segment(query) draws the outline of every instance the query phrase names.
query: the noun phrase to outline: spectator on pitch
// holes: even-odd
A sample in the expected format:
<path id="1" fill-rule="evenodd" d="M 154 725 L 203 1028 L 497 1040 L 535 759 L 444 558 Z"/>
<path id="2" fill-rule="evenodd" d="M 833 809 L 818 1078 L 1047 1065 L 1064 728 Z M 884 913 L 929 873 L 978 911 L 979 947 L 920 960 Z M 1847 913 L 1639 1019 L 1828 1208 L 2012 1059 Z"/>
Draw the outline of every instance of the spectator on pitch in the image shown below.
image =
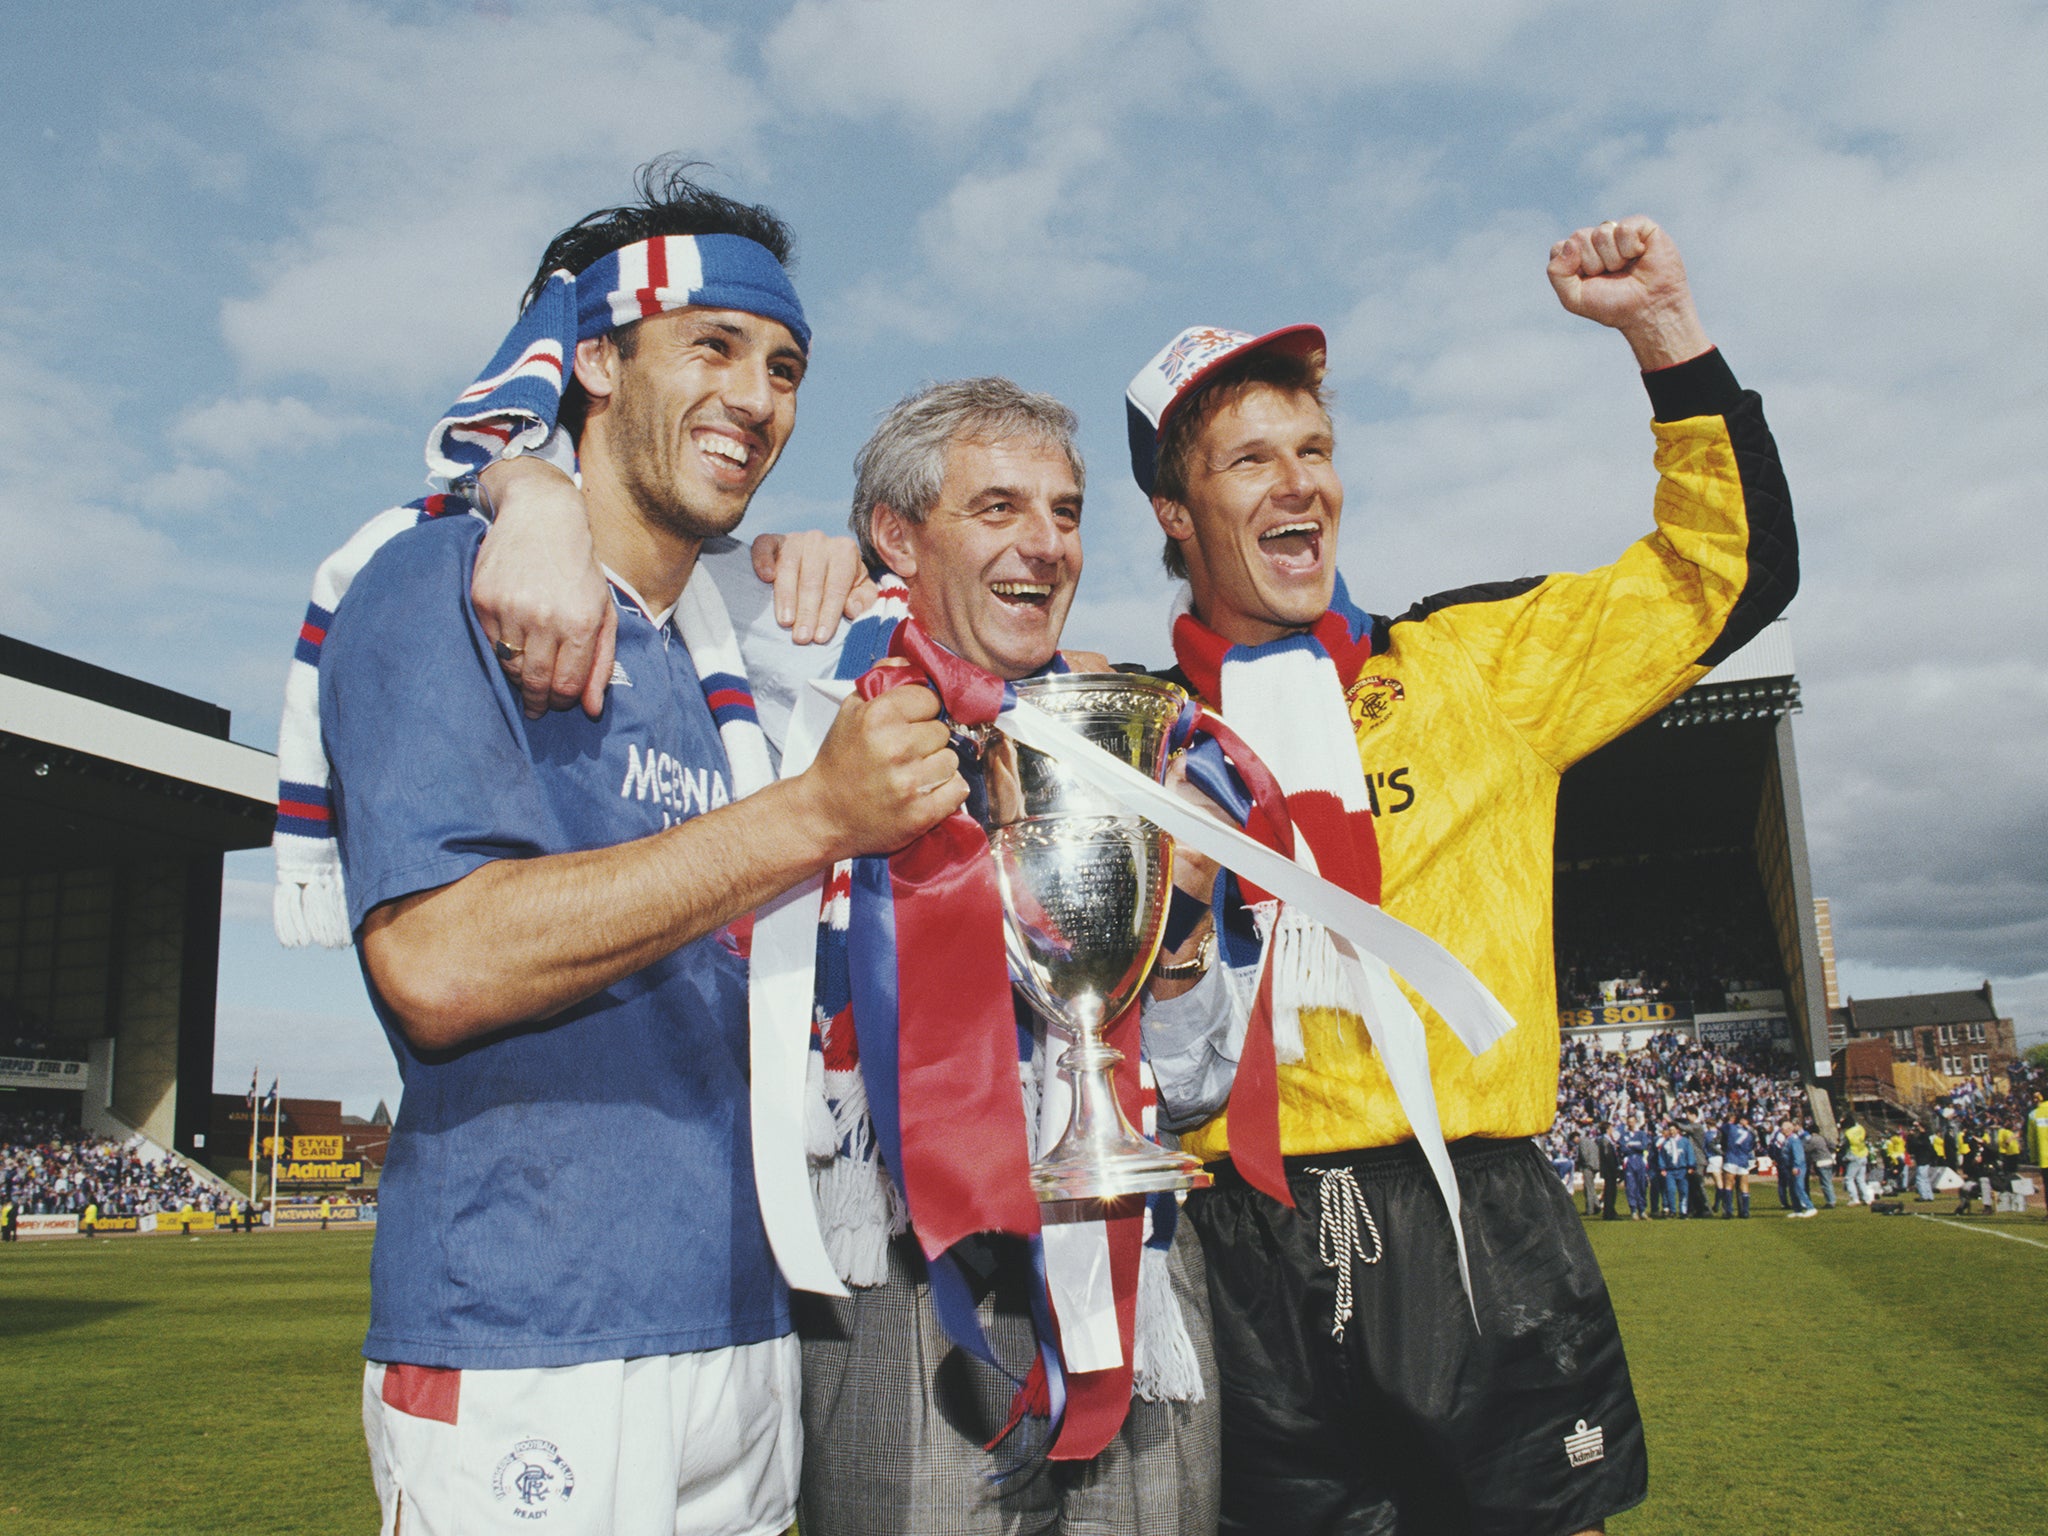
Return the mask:
<path id="1" fill-rule="evenodd" d="M 1650 1173 L 1647 1195 L 1647 1212 L 1650 1220 L 1662 1220 L 1665 1213 L 1665 1165 L 1662 1150 L 1662 1133 L 1659 1125 L 1653 1121 L 1644 1127 L 1651 1140 L 1647 1155 Z"/>
<path id="2" fill-rule="evenodd" d="M 1610 1121 L 1602 1124 L 1599 1143 L 1600 1161 L 1599 1169 L 1602 1185 L 1602 1219 L 1608 1221 L 1618 1220 L 1617 1203 L 1622 1185 L 1623 1165 L 1620 1137 Z"/>
<path id="3" fill-rule="evenodd" d="M 2020 1168 L 2022 1144 L 2019 1130 L 2012 1124 L 2000 1124 L 1996 1131 L 1996 1150 L 2000 1172 L 2009 1178 L 2018 1176 Z"/>
<path id="4" fill-rule="evenodd" d="M 1585 1216 L 1590 1217 L 1595 1213 L 1595 1181 L 1601 1169 L 1601 1144 L 1598 1128 L 1590 1118 L 1582 1122 L 1576 1143 L 1575 1158 L 1582 1182 L 1582 1203 Z"/>
<path id="5" fill-rule="evenodd" d="M 1906 1141 L 1906 1151 L 1912 1170 L 1917 1203 L 1930 1203 L 1935 1199 L 1933 1185 L 1937 1156 L 1933 1137 L 1921 1121 L 1915 1120 Z"/>
<path id="6" fill-rule="evenodd" d="M 1776 1165 L 1780 1197 L 1788 1219 L 1813 1216 L 1814 1209 L 1805 1189 L 1806 1153 L 1803 1129 L 1795 1122 L 1789 1119 L 1782 1122 L 1771 1146 Z"/>
<path id="7" fill-rule="evenodd" d="M 1909 1178 L 1906 1137 L 1895 1127 L 1882 1143 L 1883 1175 L 1888 1182 L 1886 1192 L 1902 1196 L 1907 1190 Z"/>
<path id="8" fill-rule="evenodd" d="M 1836 1204 L 1834 1173 L 1836 1145 L 1821 1132 L 1813 1121 L 1808 1120 L 1804 1137 L 1804 1147 L 1808 1178 L 1817 1177 L 1821 1185 L 1826 1208 L 1833 1209 Z M 1812 1204 L 1810 1190 L 1801 1185 L 1809 1209 Z"/>
<path id="9" fill-rule="evenodd" d="M 1869 1152 L 1868 1133 L 1852 1113 L 1844 1117 L 1840 1150 L 1844 1161 L 1844 1197 L 1852 1205 L 1867 1205 L 1870 1201 L 1868 1177 Z"/>
<path id="10" fill-rule="evenodd" d="M 1963 1180 L 1958 1193 L 1959 1202 L 1953 1214 L 1960 1216 L 1968 1214 L 1973 1200 L 1981 1195 L 1985 1212 L 1991 1211 L 1989 1167 L 1983 1148 L 1982 1138 L 1967 1136 L 1961 1132 L 1952 1132 L 1960 1149 L 1961 1165 L 1958 1170 Z"/>
<path id="11" fill-rule="evenodd" d="M 1691 1161 L 1686 1173 L 1686 1208 L 1689 1219 L 1711 1219 L 1709 1204 L 1705 1191 L 1707 1187 L 1706 1172 L 1709 1162 L 1710 1128 L 1696 1119 L 1680 1124 L 1692 1148 Z"/>

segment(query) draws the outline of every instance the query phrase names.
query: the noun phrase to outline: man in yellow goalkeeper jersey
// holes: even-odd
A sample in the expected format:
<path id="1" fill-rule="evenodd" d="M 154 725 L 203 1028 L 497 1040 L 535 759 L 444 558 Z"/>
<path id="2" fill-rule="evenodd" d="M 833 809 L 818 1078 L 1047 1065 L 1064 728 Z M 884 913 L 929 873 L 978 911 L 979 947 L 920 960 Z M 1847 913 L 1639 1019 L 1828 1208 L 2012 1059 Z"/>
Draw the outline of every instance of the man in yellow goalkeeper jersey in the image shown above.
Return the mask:
<path id="1" fill-rule="evenodd" d="M 1551 931 L 1553 813 L 1563 771 L 1660 709 L 1774 618 L 1797 588 L 1797 554 L 1788 493 L 1756 395 L 1743 391 L 1700 325 L 1675 243 L 1647 218 L 1581 229 L 1552 248 L 1547 275 L 1566 310 L 1622 332 L 1644 373 L 1656 441 L 1655 528 L 1600 571 L 1523 578 L 1439 594 L 1390 619 L 1353 605 L 1336 576 L 1343 494 L 1322 387 L 1323 334 L 1306 325 L 1258 336 L 1201 326 L 1180 334 L 1137 376 L 1128 396 L 1134 469 L 1166 535 L 1168 567 L 1189 580 L 1189 612 L 1176 623 L 1177 674 L 1232 720 L 1280 709 L 1297 727 L 1250 739 L 1279 777 L 1357 778 L 1334 761 L 1292 761 L 1330 710 L 1355 746 L 1378 847 L 1384 908 L 1442 942 L 1520 1021 L 1506 1038 L 1475 1057 L 1423 1006 L 1437 1105 L 1459 1181 L 1474 1294 L 1468 1310 L 1447 1213 L 1360 1018 L 1338 996 L 1301 998 L 1295 1035 L 1276 1017 L 1281 1139 L 1295 1210 L 1278 1205 L 1233 1173 L 1223 1104 L 1244 1032 L 1246 987 L 1221 975 L 1249 954 L 1201 921 L 1177 936 L 1145 1020 L 1162 1099 L 1217 1179 L 1188 1203 L 1208 1257 L 1224 1403 L 1224 1530 L 1582 1533 L 1641 1500 L 1648 1484 L 1641 1425 L 1606 1290 L 1575 1213 L 1532 1142 L 1555 1116 L 1558 1052 Z"/>

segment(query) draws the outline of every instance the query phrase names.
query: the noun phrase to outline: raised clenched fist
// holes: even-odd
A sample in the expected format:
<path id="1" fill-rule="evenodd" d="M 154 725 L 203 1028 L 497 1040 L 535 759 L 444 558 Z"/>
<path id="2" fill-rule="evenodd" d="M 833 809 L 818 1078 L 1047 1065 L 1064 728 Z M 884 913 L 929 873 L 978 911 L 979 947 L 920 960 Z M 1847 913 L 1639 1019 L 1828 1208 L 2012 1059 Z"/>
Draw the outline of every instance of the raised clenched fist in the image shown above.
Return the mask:
<path id="1" fill-rule="evenodd" d="M 1694 308 L 1683 261 L 1673 240 L 1648 217 L 1637 215 L 1578 229 L 1552 247 L 1546 274 L 1565 309 L 1622 332 L 1645 370 L 1663 368 L 1699 355 L 1711 347 Z"/>

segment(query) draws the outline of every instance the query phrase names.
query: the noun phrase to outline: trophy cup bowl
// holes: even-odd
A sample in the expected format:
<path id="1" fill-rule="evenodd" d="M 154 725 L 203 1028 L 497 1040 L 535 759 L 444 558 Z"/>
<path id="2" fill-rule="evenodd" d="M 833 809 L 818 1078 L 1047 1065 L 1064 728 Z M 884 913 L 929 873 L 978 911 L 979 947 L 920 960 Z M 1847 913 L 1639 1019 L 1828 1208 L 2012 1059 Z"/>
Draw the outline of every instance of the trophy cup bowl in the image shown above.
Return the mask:
<path id="1" fill-rule="evenodd" d="M 1171 888 L 1171 839 L 1155 825 L 1124 810 L 1044 755 L 993 732 L 985 744 L 986 825 L 1003 900 L 1007 956 L 1013 978 L 1034 1007 L 1075 1039 L 1056 1064 L 1074 1092 L 1066 1133 L 1032 1168 L 1033 1189 L 1042 1203 L 1095 1202 L 1158 1191 L 1207 1187 L 1198 1158 L 1162 1148 L 1132 1128 L 1117 1098 L 1112 1072 L 1124 1055 L 1103 1040 L 1103 1031 L 1136 997 L 1161 943 Z M 1170 732 L 1186 696 L 1162 680 L 1127 674 L 1070 674 L 1018 681 L 1015 693 L 1155 780 L 1165 772 Z"/>

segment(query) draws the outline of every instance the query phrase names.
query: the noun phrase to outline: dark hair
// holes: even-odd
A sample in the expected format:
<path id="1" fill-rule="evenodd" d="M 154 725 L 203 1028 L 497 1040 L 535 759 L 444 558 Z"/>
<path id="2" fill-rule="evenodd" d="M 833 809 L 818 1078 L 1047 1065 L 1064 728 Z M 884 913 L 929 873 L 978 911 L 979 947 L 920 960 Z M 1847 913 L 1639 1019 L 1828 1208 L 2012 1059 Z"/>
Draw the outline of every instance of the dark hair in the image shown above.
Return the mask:
<path id="1" fill-rule="evenodd" d="M 658 235 L 735 234 L 764 246 L 786 270 L 794 265 L 793 237 L 787 225 L 765 206 L 744 204 L 706 189 L 690 179 L 689 172 L 712 169 L 708 164 L 666 155 L 642 165 L 634 175 L 640 202 L 594 211 L 553 237 L 522 300 L 522 309 L 542 292 L 551 273 L 562 268 L 577 274 L 610 252 Z"/>
<path id="2" fill-rule="evenodd" d="M 540 295 L 552 273 L 564 269 L 577 274 L 612 252 L 658 235 L 734 234 L 750 239 L 766 248 L 786 270 L 794 265 L 793 237 L 787 225 L 767 207 L 745 204 L 710 191 L 690 179 L 689 173 L 709 165 L 666 154 L 639 167 L 634 176 L 639 202 L 594 211 L 556 235 L 550 242 L 522 301 L 522 310 Z M 567 379 L 557 419 L 563 428 L 579 438 L 587 402 L 571 371 Z M 638 321 L 610 333 L 622 356 L 633 356 Z"/>
<path id="3" fill-rule="evenodd" d="M 1325 360 L 1320 352 L 1306 356 L 1269 347 L 1249 352 L 1224 364 L 1171 416 L 1159 443 L 1153 495 L 1185 504 L 1188 460 L 1203 427 L 1217 412 L 1254 386 L 1268 386 L 1284 392 L 1307 394 L 1327 418 L 1330 404 L 1323 384 Z M 1167 537 L 1161 559 L 1169 575 L 1185 580 L 1188 572 L 1180 541 Z"/>

